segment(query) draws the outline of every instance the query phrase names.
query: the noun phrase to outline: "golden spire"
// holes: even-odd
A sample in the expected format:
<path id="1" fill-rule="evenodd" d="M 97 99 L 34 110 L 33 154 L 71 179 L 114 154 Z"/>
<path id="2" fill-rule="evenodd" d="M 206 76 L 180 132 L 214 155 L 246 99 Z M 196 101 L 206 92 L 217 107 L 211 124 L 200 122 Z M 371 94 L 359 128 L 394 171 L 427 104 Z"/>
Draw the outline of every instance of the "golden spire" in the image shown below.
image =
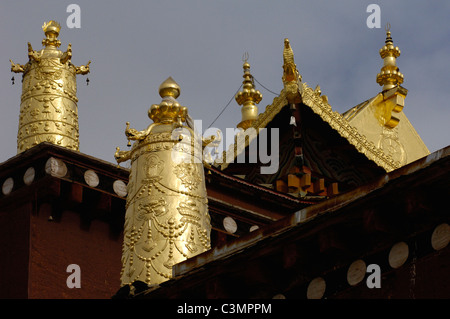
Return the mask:
<path id="1" fill-rule="evenodd" d="M 391 35 L 389 22 L 386 27 L 386 38 L 385 45 L 380 49 L 379 53 L 384 62 L 381 72 L 377 74 L 376 80 L 379 85 L 383 87 L 383 91 L 385 91 L 403 83 L 404 78 L 402 74 L 396 64 L 396 58 L 400 56 L 401 52 L 398 47 L 394 47 L 393 42 Z"/>
<path id="2" fill-rule="evenodd" d="M 243 105 L 242 109 L 241 107 L 242 118 L 241 122 L 236 126 L 245 130 L 251 126 L 253 122 L 258 116 L 258 107 L 256 106 L 262 99 L 262 95 L 259 90 L 255 90 L 254 84 L 253 77 L 250 72 L 250 65 L 247 61 L 249 55 L 246 53 L 243 60 L 244 62 L 243 66 L 244 72 L 243 79 L 244 77 L 243 85 L 243 89 L 237 93 L 235 97 L 236 101 L 239 105 Z"/>
<path id="3" fill-rule="evenodd" d="M 211 225 L 208 210 L 203 161 L 203 141 L 198 142 L 192 129 L 182 124 L 188 116 L 187 108 L 179 104 L 176 99 L 180 93 L 180 86 L 170 77 L 159 86 L 159 92 L 162 99 L 161 103 L 152 105 L 148 111 L 148 115 L 154 122 L 142 131 L 131 129 L 127 121 L 125 133 L 129 141 L 134 140 L 131 150 L 125 151 L 116 150 L 115 157 L 118 163 L 131 160 L 124 230 L 121 279 L 122 285 L 128 285 L 140 280 L 148 285 L 156 285 L 171 278 L 173 265 L 210 249 L 210 237 Z"/>
<path id="4" fill-rule="evenodd" d="M 52 20 L 43 24 L 42 28 L 46 37 L 42 42 L 44 48 L 38 52 L 34 50 L 28 42 L 28 53 L 29 61 L 24 65 L 16 64 L 11 61 L 11 71 L 17 73 L 23 73 L 21 101 L 17 145 L 18 154 L 42 142 L 48 142 L 75 150 L 79 150 L 79 135 L 78 116 L 76 90 L 76 74 L 88 74 L 90 61 L 84 66 L 76 67 L 71 63 L 72 51 L 70 42 L 65 53 L 57 49 L 61 43 L 57 38 L 61 27 L 58 22 Z"/>

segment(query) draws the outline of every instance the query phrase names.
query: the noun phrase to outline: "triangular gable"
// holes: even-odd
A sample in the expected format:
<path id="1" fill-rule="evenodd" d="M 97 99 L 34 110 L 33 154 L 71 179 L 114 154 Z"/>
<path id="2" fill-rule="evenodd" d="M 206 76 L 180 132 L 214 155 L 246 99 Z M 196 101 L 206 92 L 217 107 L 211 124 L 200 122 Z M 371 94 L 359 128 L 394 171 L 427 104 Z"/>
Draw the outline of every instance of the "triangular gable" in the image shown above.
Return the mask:
<path id="1" fill-rule="evenodd" d="M 370 141 L 353 126 L 337 111 L 333 111 L 331 106 L 323 100 L 317 92 L 316 92 L 305 83 L 303 83 L 302 100 L 305 105 L 309 106 L 312 111 L 321 117 L 321 119 L 327 123 L 351 144 L 361 153 L 365 155 L 368 159 L 374 162 L 388 172 L 401 167 L 401 163 L 394 160 L 391 156 L 387 155 L 372 142 Z"/>
<path id="2" fill-rule="evenodd" d="M 425 156 L 429 155 L 429 151 L 417 132 L 405 114 L 402 110 L 404 105 L 404 96 L 407 90 L 400 87 L 388 91 L 379 93 L 374 97 L 354 107 L 343 113 L 343 117 L 353 126 L 365 135 L 366 138 L 374 143 L 386 153 L 391 156 L 403 166 Z M 397 91 L 402 91 L 402 95 L 398 100 L 396 96 Z M 394 103 L 390 100 L 395 100 Z"/>
<path id="3" fill-rule="evenodd" d="M 311 88 L 305 83 L 301 83 L 302 87 L 301 97 L 303 104 L 307 105 L 315 114 L 319 115 L 322 120 L 328 124 L 360 152 L 387 172 L 394 170 L 401 167 L 401 163 L 393 160 L 392 157 L 387 155 L 372 142 L 370 141 L 354 127 L 339 113 L 332 110 L 331 106 L 322 99 L 320 95 Z M 278 97 L 274 98 L 273 103 L 267 106 L 264 112 L 259 114 L 258 117 L 251 127 L 255 129 L 257 134 L 259 134 L 259 129 L 265 128 L 282 109 L 289 104 L 286 95 L 286 91 L 283 89 Z M 255 137 L 246 140 L 246 142 L 241 144 L 235 142 L 229 146 L 228 150 L 223 152 L 223 159 L 227 159 L 227 154 L 233 154 L 232 160 L 234 160 L 251 142 Z M 215 164 L 223 170 L 226 169 L 232 161 L 228 158 L 224 163 L 217 163 Z"/>
<path id="4" fill-rule="evenodd" d="M 354 127 L 337 111 L 333 111 L 325 96 L 321 96 L 320 90 L 314 90 L 305 83 L 302 82 L 301 76 L 298 72 L 294 63 L 292 50 L 287 39 L 285 39 L 285 47 L 283 55 L 284 61 L 283 69 L 285 70 L 283 77 L 284 87 L 281 91 L 279 96 L 274 98 L 272 104 L 268 105 L 263 113 L 260 113 L 257 118 L 252 124 L 251 128 L 255 129 L 256 136 L 251 136 L 243 143 L 237 143 L 237 138 L 235 138 L 235 142 L 229 146 L 228 150 L 223 152 L 222 159 L 223 163 L 218 161 L 214 165 L 224 170 L 236 159 L 238 155 L 248 147 L 253 139 L 259 134 L 259 130 L 266 127 L 274 118 L 286 105 L 302 103 L 306 105 L 325 122 L 333 129 L 354 146 L 356 150 L 381 167 L 387 172 L 394 170 L 402 166 L 400 162 L 393 159 L 390 155 L 386 154 L 371 141 L 369 140 Z M 289 76 L 286 76 L 286 70 L 289 70 Z"/>

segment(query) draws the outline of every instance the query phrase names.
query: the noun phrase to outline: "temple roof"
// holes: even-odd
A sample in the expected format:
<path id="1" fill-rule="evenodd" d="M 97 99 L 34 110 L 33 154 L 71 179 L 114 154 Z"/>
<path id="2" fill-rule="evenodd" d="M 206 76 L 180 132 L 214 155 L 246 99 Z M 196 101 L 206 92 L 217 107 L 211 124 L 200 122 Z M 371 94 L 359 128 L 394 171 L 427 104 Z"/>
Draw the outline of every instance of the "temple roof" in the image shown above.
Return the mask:
<path id="1" fill-rule="evenodd" d="M 400 54 L 398 47 L 394 47 L 390 31 L 387 30 L 386 44 L 380 51 L 381 57 L 385 59 L 385 63 L 377 77 L 377 83 L 383 85 L 384 91 L 341 114 L 333 110 L 328 101 L 328 97 L 322 94 L 319 85 L 313 90 L 306 82 L 302 82 L 302 78 L 297 69 L 289 40 L 285 39 L 285 46 L 283 54 L 283 78 L 284 87 L 278 96 L 274 98 L 272 104 L 266 106 L 265 110 L 259 114 L 250 127 L 254 129 L 257 136 L 260 129 L 268 127 L 269 123 L 279 114 L 284 107 L 295 105 L 305 105 L 317 115 L 335 131 L 368 159 L 388 173 L 414 160 L 429 154 L 428 150 L 402 110 L 407 90 L 399 85 L 403 82 L 403 75 L 398 70 L 395 60 Z M 255 136 L 250 136 L 244 143 L 238 143 L 236 138 L 234 143 L 230 145 L 228 150 L 223 152 L 222 162 L 216 161 L 215 165 L 225 171 L 233 161 L 225 160 L 228 154 L 234 155 L 233 160 L 250 145 Z M 391 139 L 397 143 L 399 137 L 402 141 L 403 146 L 408 144 L 406 152 L 413 153 L 408 156 L 409 160 L 405 160 L 405 156 L 398 156 L 399 150 L 393 150 Z M 373 119 L 367 119 L 364 114 L 366 109 L 375 105 L 381 105 L 382 111 L 377 111 Z M 375 134 L 368 129 L 369 121 L 372 126 L 377 125 Z M 401 125 L 395 129 L 400 120 L 393 115 L 401 117 Z M 400 127 L 400 137 L 396 134 Z M 388 143 L 388 146 L 383 147 L 383 143 Z M 376 124 L 382 120 L 384 123 Z M 374 118 L 378 117 L 378 121 Z"/>

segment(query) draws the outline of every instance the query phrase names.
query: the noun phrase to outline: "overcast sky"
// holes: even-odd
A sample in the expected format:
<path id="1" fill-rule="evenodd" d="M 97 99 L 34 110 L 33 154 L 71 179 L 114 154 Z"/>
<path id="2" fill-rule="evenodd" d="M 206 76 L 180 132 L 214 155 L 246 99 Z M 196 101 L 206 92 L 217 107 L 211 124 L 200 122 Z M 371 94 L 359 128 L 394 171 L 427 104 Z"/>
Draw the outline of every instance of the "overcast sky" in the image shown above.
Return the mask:
<path id="1" fill-rule="evenodd" d="M 372 1 L 228 0 L 104 1 L 45 1 L 1 0 L 0 5 L 0 75 L 0 131 L 0 163 L 15 155 L 21 90 L 20 74 L 11 73 L 9 59 L 21 64 L 27 63 L 27 42 L 32 43 L 34 50 L 40 50 L 44 34 L 41 28 L 44 21 L 57 20 L 62 26 L 59 38 L 63 52 L 71 42 L 73 53 L 72 62 L 76 65 L 85 65 L 91 59 L 90 85 L 86 87 L 85 76 L 77 76 L 79 105 L 80 152 L 115 163 L 114 154 L 116 146 L 126 149 L 125 122 L 129 121 L 134 129 L 143 130 L 152 122 L 147 116 L 148 107 L 161 102 L 157 87 L 170 75 L 181 86 L 180 104 L 187 106 L 193 119 L 201 119 L 205 130 L 233 97 L 243 81 L 242 56 L 248 51 L 251 71 L 257 81 L 256 86 L 264 96 L 258 107 L 261 113 L 281 89 L 283 38 L 289 38 L 295 55 L 295 61 L 304 81 L 314 88 L 318 83 L 335 111 L 342 112 L 376 95 L 381 89 L 375 79 L 382 65 L 378 50 L 384 45 L 385 35 L 384 26 L 389 21 L 394 42 L 402 51 L 396 63 L 405 77 L 403 85 L 408 92 L 403 110 L 432 153 L 450 144 L 450 80 L 450 1 Z M 228 127 L 235 127 L 241 118 L 240 108 L 234 99 L 213 126 L 224 130 Z M 367 7 L 372 2 L 381 7 L 381 28 L 367 28 L 366 21 L 368 16 Z M 81 7 L 81 28 L 68 28 L 66 21 L 70 13 L 65 11 L 72 2 Z M 10 78 L 15 75 L 16 84 L 12 87 Z"/>

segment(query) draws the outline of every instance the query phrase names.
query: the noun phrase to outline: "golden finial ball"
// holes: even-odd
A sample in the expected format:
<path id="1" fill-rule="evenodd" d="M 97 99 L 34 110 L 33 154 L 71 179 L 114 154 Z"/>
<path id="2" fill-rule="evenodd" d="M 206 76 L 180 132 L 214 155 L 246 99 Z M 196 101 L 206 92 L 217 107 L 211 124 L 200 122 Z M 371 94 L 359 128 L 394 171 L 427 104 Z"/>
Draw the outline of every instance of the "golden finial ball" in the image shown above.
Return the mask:
<path id="1" fill-rule="evenodd" d="M 168 77 L 160 86 L 159 89 L 159 93 L 162 98 L 167 97 L 165 96 L 170 96 L 176 99 L 180 94 L 180 88 L 178 84 L 174 81 L 172 77 Z"/>

